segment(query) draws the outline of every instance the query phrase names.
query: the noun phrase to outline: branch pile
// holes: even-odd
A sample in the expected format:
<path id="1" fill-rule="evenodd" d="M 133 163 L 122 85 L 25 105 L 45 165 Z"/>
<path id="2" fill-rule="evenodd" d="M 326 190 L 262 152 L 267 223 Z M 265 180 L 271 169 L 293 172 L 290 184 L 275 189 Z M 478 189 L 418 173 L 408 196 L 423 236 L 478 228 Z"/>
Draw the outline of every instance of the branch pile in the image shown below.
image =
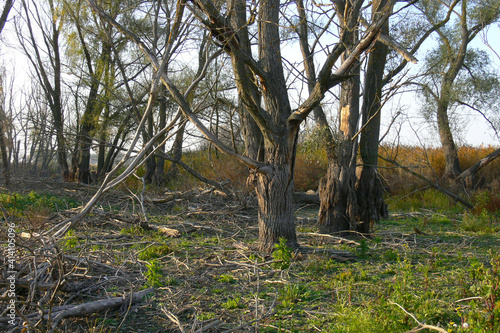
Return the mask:
<path id="1" fill-rule="evenodd" d="M 9 261 L 7 253 L 9 248 L 5 246 L 1 247 L 3 268 L 1 272 L 0 289 L 0 332 L 19 332 L 26 328 L 36 332 L 41 331 L 54 332 L 65 318 L 78 317 L 120 308 L 127 309 L 133 304 L 141 301 L 144 296 L 152 292 L 152 288 L 137 292 L 133 292 L 139 288 L 133 285 L 130 278 L 122 266 L 116 268 L 110 261 L 101 262 L 107 258 L 91 254 L 85 246 L 76 256 L 67 254 L 51 239 L 36 235 L 26 238 L 26 232 L 16 236 L 14 259 Z M 107 296 L 106 288 L 118 285 L 122 286 L 121 290 L 125 290 L 121 296 L 111 297 Z M 9 306 L 13 301 L 15 305 L 15 317 Z M 131 241 L 126 237 L 121 237 L 120 240 Z M 106 242 L 105 236 L 99 241 Z M 98 300 L 89 302 L 89 298 Z M 11 281 L 16 286 L 12 289 Z"/>

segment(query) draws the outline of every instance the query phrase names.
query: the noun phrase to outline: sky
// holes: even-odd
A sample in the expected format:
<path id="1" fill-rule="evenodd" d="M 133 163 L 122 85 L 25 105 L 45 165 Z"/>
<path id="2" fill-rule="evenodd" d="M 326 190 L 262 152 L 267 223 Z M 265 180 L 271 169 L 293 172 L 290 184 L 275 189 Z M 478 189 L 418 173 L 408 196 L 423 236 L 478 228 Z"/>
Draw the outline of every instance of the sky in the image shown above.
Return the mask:
<path id="1" fill-rule="evenodd" d="M 413 145 L 439 146 L 439 140 L 436 130 L 422 116 L 419 111 L 418 98 L 414 94 L 406 93 L 395 97 L 383 110 L 381 136 L 387 131 L 389 125 L 392 125 L 388 134 L 383 141 L 391 144 L 396 142 Z M 7 45 L 16 45 L 16 39 L 13 35 L 13 22 L 9 21 L 4 29 L 3 40 L 0 44 L 0 56 L 7 70 L 15 73 L 15 80 L 16 90 L 19 92 L 29 79 L 27 72 L 29 67 L 26 58 L 20 51 Z M 500 146 L 500 139 L 496 137 L 494 132 L 484 119 L 480 116 L 470 112 L 468 116 L 462 118 L 462 126 L 460 132 L 456 137 L 457 143 L 473 146 Z M 494 63 L 495 68 L 500 72 L 500 43 L 495 43 L 500 30 L 497 26 L 493 26 L 485 35 L 493 50 L 486 47 L 480 37 L 475 40 L 473 46 L 481 48 L 487 51 Z M 297 44 L 292 47 L 296 48 L 295 53 L 300 60 L 301 56 Z M 399 113 L 397 119 L 393 122 L 394 115 Z M 395 136 L 400 135 L 399 140 Z"/>

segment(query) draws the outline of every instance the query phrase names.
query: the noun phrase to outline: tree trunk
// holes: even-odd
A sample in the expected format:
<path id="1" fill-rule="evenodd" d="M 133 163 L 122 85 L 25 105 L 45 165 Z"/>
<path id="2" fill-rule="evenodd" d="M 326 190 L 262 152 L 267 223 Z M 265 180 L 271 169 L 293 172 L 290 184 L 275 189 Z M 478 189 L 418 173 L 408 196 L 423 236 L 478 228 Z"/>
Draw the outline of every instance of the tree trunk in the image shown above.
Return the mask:
<path id="1" fill-rule="evenodd" d="M 445 169 L 444 178 L 453 179 L 458 176 L 461 172 L 458 156 L 458 152 L 454 141 L 450 126 L 448 114 L 448 110 L 451 98 L 453 85 L 456 78 L 460 70 L 464 66 L 465 58 L 470 39 L 467 20 L 467 0 L 462 1 L 462 12 L 460 16 L 461 34 L 460 46 L 458 50 L 449 49 L 451 59 L 448 69 L 444 74 L 439 99 L 437 102 L 437 122 L 440 139 L 442 145 L 445 158 Z"/>
<path id="2" fill-rule="evenodd" d="M 3 118 L 0 124 L 0 148 L 2 160 L 4 183 L 7 188 L 11 185 L 10 176 L 10 168 L 6 142 L 5 135 L 5 128 Z M 4 113 L 3 112 L 3 108 L 0 112 Z"/>
<path id="3" fill-rule="evenodd" d="M 445 169 L 444 178 L 449 179 L 453 179 L 461 173 L 461 168 L 459 163 L 458 152 L 454 141 L 449 122 L 448 113 L 448 104 L 446 100 L 438 102 L 437 117 L 437 121 L 440 139 L 443 149 L 445 160 Z"/>
<path id="4" fill-rule="evenodd" d="M 182 121 L 180 126 L 177 131 L 171 151 L 171 155 L 175 161 L 181 161 L 183 152 L 183 140 L 186 122 Z M 167 180 L 171 180 L 176 178 L 178 173 L 178 167 L 176 163 L 171 163 L 166 176 Z"/>
<path id="5" fill-rule="evenodd" d="M 157 155 L 156 160 L 156 166 L 155 173 L 153 179 L 153 183 L 158 186 L 161 186 L 165 184 L 165 159 Z M 161 131 L 166 125 L 166 119 L 167 103 L 166 98 L 163 94 L 160 99 L 159 118 L 159 127 Z M 162 143 L 165 138 L 165 134 L 159 137 L 158 142 L 163 145 L 159 149 L 160 152 L 165 153 L 165 147 Z M 160 89 L 164 90 L 163 85 Z"/>
<path id="6" fill-rule="evenodd" d="M 149 156 L 149 154 L 153 151 L 151 150 L 147 152 L 149 157 L 146 163 L 146 169 L 144 177 L 146 184 L 151 184 L 155 173 L 156 171 L 156 160 L 154 155 Z M 153 136 L 154 129 L 153 122 L 153 113 L 152 111 L 148 118 L 147 123 L 148 121 L 147 128 L 147 136 L 145 132 L 144 138 L 144 142 L 148 142 Z"/>
<path id="7" fill-rule="evenodd" d="M 290 165 L 285 161 L 281 161 L 281 157 L 277 150 L 268 152 L 273 158 L 267 158 L 267 162 L 271 165 L 273 170 L 272 175 L 256 174 L 254 183 L 258 201 L 259 212 L 258 215 L 259 232 L 258 245 L 259 250 L 265 252 L 272 252 L 274 248 L 274 244 L 279 242 L 279 238 L 286 238 L 288 246 L 295 248 L 299 247 L 296 236 L 293 197 L 293 176 L 290 172 Z"/>
<path id="8" fill-rule="evenodd" d="M 78 163 L 77 174 L 77 178 L 80 183 L 89 184 L 92 182 L 90 171 L 90 167 L 91 149 L 92 139 L 90 136 L 90 130 L 89 126 L 83 126 L 80 135 L 80 141 Z"/>
<path id="9" fill-rule="evenodd" d="M 356 223 L 354 219 L 356 206 L 356 197 L 354 191 L 356 176 L 356 163 L 357 141 L 352 139 L 356 132 L 359 114 L 360 78 L 359 62 L 355 62 L 350 73 L 354 76 L 341 84 L 341 90 L 339 116 L 339 137 L 336 147 L 331 148 L 333 154 L 329 160 L 329 165 L 326 176 L 320 181 L 319 194 L 321 203 L 318 218 L 318 225 L 321 233 L 330 233 L 357 229 Z M 348 51 L 358 44 L 358 18 L 362 1 L 355 1 L 352 5 L 340 0 L 335 2 L 344 33 L 342 42 L 346 45 Z M 346 50 L 342 56 L 342 62 L 350 55 Z"/>
<path id="10" fill-rule="evenodd" d="M 265 153 L 264 162 L 273 170 L 266 174 L 258 173 L 254 182 L 258 199 L 259 211 L 259 251 L 271 252 L 280 238 L 285 238 L 289 247 L 298 248 L 295 226 L 293 194 L 294 186 L 294 164 L 296 137 L 289 138 L 288 118 L 291 114 L 291 109 L 288 97 L 286 83 L 284 76 L 281 58 L 280 47 L 279 26 L 276 24 L 279 20 L 280 0 L 270 0 L 262 3 L 259 9 L 258 33 L 259 47 L 259 58 L 263 69 L 267 74 L 266 78 L 272 78 L 264 82 L 263 99 L 265 107 L 276 130 L 270 139 L 265 141 Z"/>
<path id="11" fill-rule="evenodd" d="M 383 78 L 388 48 L 384 43 L 377 42 L 370 52 L 367 69 L 365 77 L 365 88 L 363 97 L 362 118 L 362 129 L 360 141 L 360 152 L 362 164 L 359 168 L 359 176 L 356 185 L 356 191 L 358 208 L 356 220 L 359 221 L 357 231 L 364 233 L 369 233 L 374 223 L 380 222 L 380 218 L 384 218 L 388 216 L 387 206 L 383 198 L 383 188 L 377 171 L 380 125 L 382 102 L 381 104 L 382 92 Z M 372 3 L 373 12 L 372 16 L 373 20 L 377 20 L 380 15 L 380 11 L 386 7 L 387 0 L 379 0 Z M 387 35 L 389 30 L 388 20 L 382 28 L 382 33 Z"/>

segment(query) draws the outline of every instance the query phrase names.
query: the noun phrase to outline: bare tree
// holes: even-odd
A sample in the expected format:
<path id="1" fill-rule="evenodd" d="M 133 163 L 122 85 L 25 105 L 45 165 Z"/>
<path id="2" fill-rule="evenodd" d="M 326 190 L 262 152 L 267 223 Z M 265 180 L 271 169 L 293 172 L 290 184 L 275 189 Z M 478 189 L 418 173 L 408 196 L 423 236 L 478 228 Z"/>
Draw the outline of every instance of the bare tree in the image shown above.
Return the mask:
<path id="1" fill-rule="evenodd" d="M 388 13 L 370 27 L 357 45 L 336 71 L 332 72 L 333 66 L 344 50 L 344 46 L 340 43 L 331 49 L 319 74 L 319 78 L 308 99 L 295 110 L 291 107 L 281 58 L 279 25 L 280 13 L 280 2 L 272 0 L 258 3 L 256 8 L 250 7 L 250 18 L 248 24 L 257 22 L 258 62 L 250 52 L 246 52 L 240 45 L 239 39 L 229 23 L 233 10 L 232 3 L 224 12 L 211 1 L 195 1 L 193 6 L 187 3 L 179 2 L 178 7 L 181 12 L 186 5 L 194 13 L 221 47 L 231 58 L 238 95 L 246 109 L 258 126 L 264 141 L 264 158 L 262 162 L 240 155 L 222 143 L 196 116 L 189 102 L 184 98 L 170 78 L 168 71 L 161 73 L 163 82 L 174 99 L 180 106 L 184 114 L 219 150 L 239 160 L 253 170 L 250 180 L 255 185 L 259 206 L 259 250 L 271 251 L 279 238 L 285 238 L 290 246 L 298 247 L 295 229 L 293 203 L 293 177 L 297 139 L 300 125 L 312 111 L 322 100 L 326 91 L 341 82 L 358 57 L 369 47 L 378 34 L 379 30 L 389 15 Z M 150 50 L 136 35 L 126 30 L 98 7 L 93 1 L 89 0 L 89 4 L 106 20 L 113 23 L 141 48 L 157 69 L 160 63 Z M 262 97 L 263 106 L 257 103 L 248 88 L 248 83 L 253 81 L 248 72 L 258 78 L 256 84 Z M 181 20 L 178 14 L 175 18 Z"/>
<path id="2" fill-rule="evenodd" d="M 62 100 L 61 63 L 60 38 L 64 23 L 64 19 L 55 1 L 49 0 L 45 5 L 35 1 L 29 3 L 25 0 L 22 0 L 22 4 L 24 13 L 24 18 L 28 32 L 28 37 L 23 33 L 22 28 L 19 24 L 16 25 L 17 35 L 22 49 L 27 57 L 44 92 L 46 101 L 51 111 L 54 125 L 57 142 L 57 160 L 62 173 L 67 173 L 69 169 L 67 161 L 67 157 L 66 144 L 64 132 L 64 116 Z M 37 32 L 34 29 L 34 24 L 41 29 Z M 42 37 L 41 43 L 37 37 L 38 32 Z M 46 60 L 43 55 L 47 55 Z"/>

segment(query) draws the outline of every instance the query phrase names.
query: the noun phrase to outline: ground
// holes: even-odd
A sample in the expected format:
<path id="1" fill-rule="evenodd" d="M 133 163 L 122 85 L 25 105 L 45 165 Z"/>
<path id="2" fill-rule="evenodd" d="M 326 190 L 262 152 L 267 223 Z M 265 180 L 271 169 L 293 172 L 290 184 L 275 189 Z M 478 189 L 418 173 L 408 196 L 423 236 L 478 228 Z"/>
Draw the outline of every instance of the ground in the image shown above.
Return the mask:
<path id="1" fill-rule="evenodd" d="M 4 220 L 16 225 L 18 283 L 16 290 L 19 310 L 37 331 L 47 332 L 57 316 L 38 322 L 36 302 L 47 314 L 50 309 L 58 315 L 59 306 L 84 304 L 143 291 L 150 292 L 137 303 L 125 302 L 119 307 L 62 319 L 56 327 L 59 332 L 356 332 L 401 332 L 427 327 L 427 331 L 469 332 L 500 331 L 500 237 L 498 215 L 473 216 L 452 205 L 448 208 L 437 207 L 393 211 L 390 218 L 381 222 L 369 237 L 356 234 L 346 238 L 318 234 L 315 222 L 317 206 L 297 206 L 297 228 L 301 251 L 293 252 L 281 243 L 272 254 L 256 252 L 257 216 L 252 195 L 227 196 L 217 191 L 166 192 L 159 189 L 147 191 L 142 213 L 139 188 L 130 191 L 124 187 L 107 195 L 89 215 L 64 237 L 53 244 L 35 236 L 74 214 L 80 204 L 90 197 L 96 187 L 45 181 L 41 182 L 24 180 L 14 188 L 3 190 Z M 16 211 L 13 207 L 23 200 L 36 203 Z M 163 234 L 158 227 L 167 227 L 180 233 Z M 6 299 L 6 285 L 1 285 L 3 310 Z M 11 329 L 0 317 L 0 331 Z M 145 221 L 154 228 L 146 230 L 139 226 Z"/>

